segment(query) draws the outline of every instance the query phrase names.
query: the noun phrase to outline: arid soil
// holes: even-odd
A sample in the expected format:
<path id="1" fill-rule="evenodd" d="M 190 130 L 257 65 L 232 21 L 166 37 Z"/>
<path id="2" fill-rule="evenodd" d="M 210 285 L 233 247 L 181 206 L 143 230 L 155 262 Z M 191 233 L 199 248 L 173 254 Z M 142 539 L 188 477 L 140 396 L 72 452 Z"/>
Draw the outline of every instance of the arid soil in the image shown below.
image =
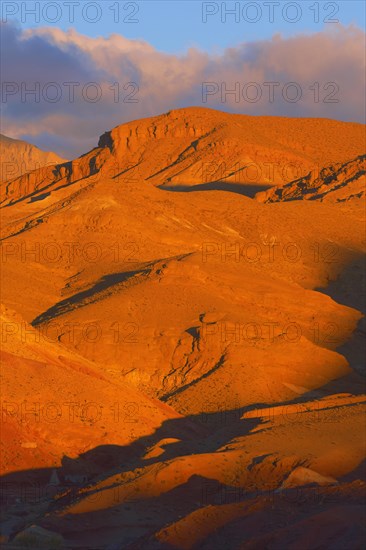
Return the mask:
<path id="1" fill-rule="evenodd" d="M 30 171 L 1 182 L 1 251 L 2 458 L 3 515 L 1 533 L 5 548 L 136 549 L 274 550 L 361 549 L 364 541 L 365 373 L 363 344 L 365 336 L 365 126 L 325 119 L 298 119 L 236 115 L 200 108 L 187 108 L 118 126 L 102 135 L 96 148 L 77 159 Z"/>

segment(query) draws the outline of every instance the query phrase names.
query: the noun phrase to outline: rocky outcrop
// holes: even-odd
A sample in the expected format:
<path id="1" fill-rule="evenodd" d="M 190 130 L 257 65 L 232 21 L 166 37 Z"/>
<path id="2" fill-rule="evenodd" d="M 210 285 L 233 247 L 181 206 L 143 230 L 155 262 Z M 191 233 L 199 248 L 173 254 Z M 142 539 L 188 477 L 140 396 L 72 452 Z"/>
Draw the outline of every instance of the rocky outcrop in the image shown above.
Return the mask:
<path id="1" fill-rule="evenodd" d="M 298 200 L 313 200 L 343 202 L 355 197 L 359 198 L 365 195 L 366 155 L 361 155 L 350 161 L 345 163 L 340 163 L 325 167 L 318 172 L 313 170 L 305 176 L 289 183 L 285 185 L 275 187 L 257 194 L 255 198 L 260 202 L 268 203 Z"/>

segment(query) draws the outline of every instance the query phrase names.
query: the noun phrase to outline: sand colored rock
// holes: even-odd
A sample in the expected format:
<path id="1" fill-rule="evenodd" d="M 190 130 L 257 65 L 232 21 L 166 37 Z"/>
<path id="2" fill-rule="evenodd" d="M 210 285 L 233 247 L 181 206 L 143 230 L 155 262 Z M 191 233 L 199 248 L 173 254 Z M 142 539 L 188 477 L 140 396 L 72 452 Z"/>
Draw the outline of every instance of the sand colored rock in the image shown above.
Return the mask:
<path id="1" fill-rule="evenodd" d="M 0 182 L 8 181 L 18 177 L 26 173 L 50 165 L 66 161 L 54 152 L 44 151 L 24 141 L 13 139 L 0 133 L 0 152 L 2 160 L 0 178 Z"/>
<path id="2" fill-rule="evenodd" d="M 97 147 L 80 158 L 18 177 L 2 186 L 2 239 L 0 248 L 2 273 L 1 351 L 2 355 L 2 480 L 5 488 L 4 533 L 10 547 L 30 526 L 61 535 L 66 548 L 190 549 L 325 548 L 360 548 L 363 540 L 362 501 L 364 496 L 365 414 L 363 342 L 364 336 L 364 126 L 327 120 L 251 117 L 191 107 L 119 126 L 103 134 Z M 274 162 L 274 175 L 251 181 L 235 163 L 256 163 L 262 171 Z M 223 161 L 230 167 L 229 174 L 219 174 Z"/>

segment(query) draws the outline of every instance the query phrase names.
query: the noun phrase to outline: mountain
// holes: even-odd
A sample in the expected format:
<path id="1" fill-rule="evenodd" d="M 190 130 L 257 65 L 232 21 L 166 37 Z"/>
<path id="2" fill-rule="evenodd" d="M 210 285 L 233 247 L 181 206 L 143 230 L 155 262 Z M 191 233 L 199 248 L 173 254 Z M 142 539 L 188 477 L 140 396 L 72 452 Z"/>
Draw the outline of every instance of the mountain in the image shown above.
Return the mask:
<path id="1" fill-rule="evenodd" d="M 0 133 L 0 149 L 2 160 L 0 179 L 1 182 L 8 181 L 28 172 L 52 164 L 64 162 L 66 161 L 53 152 L 44 151 L 33 145 L 24 141 L 11 138 Z"/>
<path id="2" fill-rule="evenodd" d="M 314 169 L 322 167 L 332 162 L 344 162 L 363 153 L 364 132 L 361 124 L 339 122 L 326 119 L 295 119 L 276 117 L 256 117 L 230 114 L 203 108 L 186 108 L 155 117 L 131 122 L 118 126 L 102 135 L 96 148 L 77 159 L 26 174 L 0 189 L 2 205 L 26 199 L 34 200 L 66 185 L 84 182 L 87 177 L 101 175 L 131 184 L 145 181 L 148 185 L 172 190 L 213 189 L 232 189 L 252 197 L 256 191 L 280 183 L 285 183 Z"/>
<path id="3" fill-rule="evenodd" d="M 255 198 L 261 202 L 270 202 L 300 200 L 313 200 L 342 202 L 347 201 L 355 197 L 360 198 L 365 196 L 366 170 L 366 155 L 362 155 L 345 163 L 340 163 L 323 168 L 320 172 L 311 172 L 305 176 L 281 186 L 276 186 L 264 192 L 257 193 Z"/>
<path id="4" fill-rule="evenodd" d="M 3 398 L 5 444 L 2 481 L 5 487 L 3 536 L 11 541 L 48 548 L 47 538 L 62 536 L 65 548 L 131 549 L 206 548 L 271 548 L 360 547 L 364 538 L 362 496 L 365 488 L 363 424 L 366 404 L 364 392 L 365 276 L 365 213 L 363 192 L 364 126 L 327 120 L 248 117 L 192 107 L 119 126 L 101 136 L 98 147 L 75 160 L 31 172 L 2 185 L 1 218 Z M 279 163 L 272 177 L 248 181 L 240 167 L 224 178 L 217 167 L 237 161 L 264 169 Z M 302 189 L 320 200 L 262 201 L 257 188 L 269 194 L 285 187 L 297 197 Z M 201 168 L 208 163 L 211 171 L 206 181 Z"/>

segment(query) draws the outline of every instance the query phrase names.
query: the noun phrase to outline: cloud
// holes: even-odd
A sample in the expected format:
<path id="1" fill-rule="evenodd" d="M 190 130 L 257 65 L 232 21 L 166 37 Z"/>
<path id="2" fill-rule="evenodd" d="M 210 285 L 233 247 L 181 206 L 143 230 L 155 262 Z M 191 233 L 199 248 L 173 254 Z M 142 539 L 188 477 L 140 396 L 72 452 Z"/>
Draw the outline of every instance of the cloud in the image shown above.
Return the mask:
<path id="1" fill-rule="evenodd" d="M 364 50 L 365 32 L 353 26 L 345 27 L 340 25 L 332 29 L 309 35 L 304 34 L 289 38 L 276 35 L 270 40 L 245 43 L 229 48 L 218 54 L 212 54 L 192 48 L 180 56 L 158 51 L 145 41 L 130 40 L 114 33 L 109 38 L 84 36 L 73 30 L 65 31 L 49 28 L 23 30 L 11 24 L 2 24 L 4 50 L 2 62 L 2 132 L 13 137 L 28 139 L 46 150 L 50 143 L 57 144 L 58 153 L 71 158 L 95 146 L 99 135 L 108 129 L 129 120 L 155 115 L 176 108 L 192 105 L 200 105 L 239 113 L 328 118 L 364 122 L 365 56 Z M 26 93 L 33 89 L 35 93 Z"/>

